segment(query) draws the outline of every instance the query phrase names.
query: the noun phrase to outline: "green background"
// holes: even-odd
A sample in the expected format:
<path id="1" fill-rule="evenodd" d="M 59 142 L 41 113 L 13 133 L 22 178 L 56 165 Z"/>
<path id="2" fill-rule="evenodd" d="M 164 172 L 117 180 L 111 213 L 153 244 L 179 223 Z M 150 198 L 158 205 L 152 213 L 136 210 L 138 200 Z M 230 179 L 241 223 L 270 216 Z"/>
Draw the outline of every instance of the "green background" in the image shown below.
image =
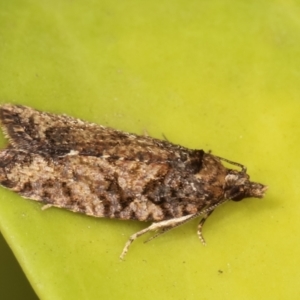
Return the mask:
<path id="1" fill-rule="evenodd" d="M 206 223 L 204 230 L 207 246 L 202 246 L 196 234 L 197 219 L 144 245 L 142 238 L 133 244 L 124 262 L 119 261 L 119 255 L 128 237 L 149 224 L 92 218 L 58 209 L 42 211 L 39 203 L 27 200 L 1 187 L 0 194 L 0 229 L 37 295 L 42 299 L 284 299 L 298 299 L 300 270 L 300 187 L 299 131 L 300 125 L 300 1 L 198 1 L 164 0 L 142 1 L 134 0 L 122 1 L 12 0 L 0 2 L 0 101 L 22 104 L 50 112 L 63 113 L 126 131 L 142 134 L 146 131 L 150 135 L 161 139 L 164 134 L 170 141 L 192 148 L 211 150 L 217 155 L 245 164 L 253 180 L 270 186 L 264 200 L 250 199 L 237 203 L 230 202 L 218 209 Z M 0 247 L 1 258 L 7 255 L 7 264 L 1 264 L 1 292 L 9 299 L 17 299 L 16 292 L 20 291 L 20 299 L 35 297 L 24 286 L 24 280 L 15 268 L 3 243 Z M 7 144 L 2 134 L 1 141 L 2 148 Z"/>

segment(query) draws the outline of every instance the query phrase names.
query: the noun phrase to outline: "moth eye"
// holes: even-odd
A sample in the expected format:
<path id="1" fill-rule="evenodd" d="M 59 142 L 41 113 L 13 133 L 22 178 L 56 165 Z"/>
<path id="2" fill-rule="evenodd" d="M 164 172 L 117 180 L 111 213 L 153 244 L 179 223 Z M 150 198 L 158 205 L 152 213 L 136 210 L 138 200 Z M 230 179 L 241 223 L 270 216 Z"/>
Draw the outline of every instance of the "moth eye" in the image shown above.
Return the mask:
<path id="1" fill-rule="evenodd" d="M 234 201 L 238 201 L 242 200 L 245 196 L 244 193 L 244 189 L 240 187 L 233 187 L 230 192 L 231 197 L 229 198 Z"/>

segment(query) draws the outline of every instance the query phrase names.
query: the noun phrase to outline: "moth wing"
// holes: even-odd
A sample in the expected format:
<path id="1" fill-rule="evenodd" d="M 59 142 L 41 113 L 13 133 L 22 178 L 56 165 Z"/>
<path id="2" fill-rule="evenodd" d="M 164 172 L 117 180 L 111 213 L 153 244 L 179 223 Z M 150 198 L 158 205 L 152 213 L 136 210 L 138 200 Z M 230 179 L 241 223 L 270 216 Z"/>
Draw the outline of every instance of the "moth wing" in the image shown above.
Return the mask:
<path id="1" fill-rule="evenodd" d="M 203 150 L 200 154 L 192 150 L 164 141 L 145 136 L 140 136 L 120 131 L 64 115 L 59 115 L 48 113 L 38 111 L 28 107 L 19 105 L 5 104 L 0 107 L 0 121 L 3 129 L 10 142 L 11 147 L 46 156 L 63 156 L 69 154 L 76 154 L 88 156 L 105 157 L 115 159 L 133 160 L 153 162 L 176 162 L 180 160 L 182 162 L 190 160 L 193 156 L 197 156 L 197 160 L 203 156 Z"/>
<path id="2" fill-rule="evenodd" d="M 18 193 L 24 197 L 41 202 L 49 206 L 62 207 L 75 212 L 79 212 L 94 216 L 126 219 L 153 220 L 162 218 L 161 211 L 147 198 L 149 197 L 153 200 L 158 199 L 160 195 L 161 182 L 169 170 L 168 164 L 164 164 L 130 161 L 122 161 L 118 160 L 112 163 L 102 158 L 74 155 L 54 158 L 49 159 L 41 155 L 10 148 L 0 151 L 0 184 Z"/>

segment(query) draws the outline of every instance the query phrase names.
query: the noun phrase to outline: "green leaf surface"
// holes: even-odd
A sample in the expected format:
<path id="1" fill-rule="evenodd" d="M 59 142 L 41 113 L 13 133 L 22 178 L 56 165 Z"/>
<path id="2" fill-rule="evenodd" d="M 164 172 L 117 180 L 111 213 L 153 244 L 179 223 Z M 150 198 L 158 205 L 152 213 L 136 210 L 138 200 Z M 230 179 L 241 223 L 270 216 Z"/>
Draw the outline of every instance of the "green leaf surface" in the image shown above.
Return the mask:
<path id="1" fill-rule="evenodd" d="M 217 210 L 206 223 L 204 230 L 207 246 L 203 247 L 196 236 L 197 219 L 144 245 L 142 238 L 133 244 L 124 262 L 118 259 L 128 236 L 150 224 L 93 218 L 54 208 L 42 211 L 42 205 L 1 188 L 0 197 L 0 229 L 40 299 L 221 299 L 296 299 L 299 294 L 300 235 L 300 175 L 299 144 L 300 118 L 299 86 L 300 78 L 300 8 L 296 1 L 183 1 L 179 0 L 145 1 L 81 1 L 12 0 L 0 2 L 0 103 L 10 102 L 31 106 L 37 109 L 58 113 L 63 113 L 122 130 L 162 138 L 164 134 L 170 141 L 192 148 L 212 150 L 215 154 L 247 165 L 251 179 L 269 185 L 269 190 L 264 200 L 248 199 L 239 203 L 230 202 Z M 2 147 L 8 144 L 2 135 Z"/>

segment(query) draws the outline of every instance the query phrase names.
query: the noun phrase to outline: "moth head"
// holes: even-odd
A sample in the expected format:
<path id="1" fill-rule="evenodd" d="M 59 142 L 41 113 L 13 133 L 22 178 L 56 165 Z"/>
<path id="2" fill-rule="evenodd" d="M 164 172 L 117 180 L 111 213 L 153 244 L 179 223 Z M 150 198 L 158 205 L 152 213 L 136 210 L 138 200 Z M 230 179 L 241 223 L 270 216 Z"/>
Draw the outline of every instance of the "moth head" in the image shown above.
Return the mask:
<path id="1" fill-rule="evenodd" d="M 226 175 L 225 180 L 225 198 L 231 200 L 235 201 L 239 201 L 245 198 L 255 197 L 256 198 L 263 198 L 264 194 L 268 187 L 264 185 L 259 183 L 251 182 L 248 174 L 243 170 L 242 171 L 230 170 L 228 174 Z"/>

